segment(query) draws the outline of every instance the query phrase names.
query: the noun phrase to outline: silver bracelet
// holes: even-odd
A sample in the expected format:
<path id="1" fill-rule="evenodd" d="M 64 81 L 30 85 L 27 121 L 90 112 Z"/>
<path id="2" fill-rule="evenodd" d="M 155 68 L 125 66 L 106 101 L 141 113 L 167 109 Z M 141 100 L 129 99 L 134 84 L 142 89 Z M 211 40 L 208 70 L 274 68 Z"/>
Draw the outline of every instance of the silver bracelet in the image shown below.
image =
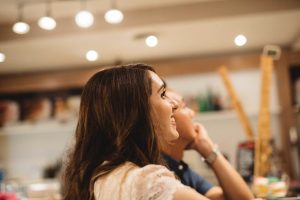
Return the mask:
<path id="1" fill-rule="evenodd" d="M 217 158 L 219 151 L 216 145 L 215 146 L 210 154 L 205 158 L 203 158 L 203 161 L 210 165 L 214 164 L 213 163 Z"/>

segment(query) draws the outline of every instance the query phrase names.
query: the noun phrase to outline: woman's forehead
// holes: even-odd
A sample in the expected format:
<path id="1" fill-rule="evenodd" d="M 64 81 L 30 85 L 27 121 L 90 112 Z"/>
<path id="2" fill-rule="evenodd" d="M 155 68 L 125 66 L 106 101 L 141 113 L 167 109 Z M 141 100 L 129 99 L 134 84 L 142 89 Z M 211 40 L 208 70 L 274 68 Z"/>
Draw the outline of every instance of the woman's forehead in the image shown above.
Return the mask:
<path id="1" fill-rule="evenodd" d="M 153 83 L 154 83 L 160 86 L 164 84 L 160 77 L 155 73 L 151 71 L 149 71 L 149 75 Z"/>

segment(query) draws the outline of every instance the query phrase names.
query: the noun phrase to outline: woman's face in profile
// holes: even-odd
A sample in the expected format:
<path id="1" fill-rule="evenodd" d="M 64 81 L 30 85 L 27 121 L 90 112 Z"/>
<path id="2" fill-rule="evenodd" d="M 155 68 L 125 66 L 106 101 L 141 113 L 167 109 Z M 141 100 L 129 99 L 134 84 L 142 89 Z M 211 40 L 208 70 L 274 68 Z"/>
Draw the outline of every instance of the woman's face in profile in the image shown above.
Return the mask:
<path id="1" fill-rule="evenodd" d="M 176 129 L 176 124 L 173 111 L 175 107 L 177 107 L 173 101 L 169 99 L 166 95 L 166 90 L 165 86 L 163 82 L 158 76 L 158 75 L 151 71 L 149 71 L 149 75 L 151 79 L 152 85 L 152 93 L 150 97 L 151 111 L 151 116 L 153 123 L 155 131 L 158 135 L 164 142 L 170 142 L 176 140 L 179 136 L 179 135 Z"/>

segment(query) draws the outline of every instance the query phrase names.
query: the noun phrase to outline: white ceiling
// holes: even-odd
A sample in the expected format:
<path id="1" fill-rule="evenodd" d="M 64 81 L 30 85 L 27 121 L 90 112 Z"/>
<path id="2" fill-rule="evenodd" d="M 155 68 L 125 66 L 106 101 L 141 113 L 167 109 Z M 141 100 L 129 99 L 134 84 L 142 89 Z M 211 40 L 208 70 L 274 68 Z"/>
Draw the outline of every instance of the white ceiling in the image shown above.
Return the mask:
<path id="1" fill-rule="evenodd" d="M 37 0 L 0 0 L 0 52 L 5 53 L 6 61 L 0 64 L 0 74 L 47 70 L 66 69 L 104 65 L 120 61 L 142 61 L 172 58 L 198 56 L 228 53 L 236 53 L 255 50 L 261 50 L 265 44 L 275 44 L 285 48 L 300 49 L 300 0 L 230 0 L 226 1 L 196 0 L 117 0 L 117 7 L 124 11 L 125 17 L 123 23 L 118 25 L 110 25 L 105 23 L 103 17 L 104 12 L 109 8 L 109 0 L 88 0 L 87 5 L 95 16 L 95 23 L 93 27 L 83 30 L 76 26 L 73 19 L 74 15 L 79 10 L 79 1 L 71 0 L 52 1 L 53 15 L 58 24 L 56 30 L 48 32 L 40 29 L 36 24 L 37 19 L 42 16 L 45 11 L 45 1 Z M 18 35 L 12 32 L 11 28 L 17 17 L 17 2 L 25 2 L 24 17 L 31 25 L 31 32 L 25 35 Z M 147 33 L 155 33 L 159 38 L 159 45 L 154 48 L 147 48 L 142 39 L 137 39 L 135 36 Z M 101 59 L 92 63 L 85 60 L 85 52 L 91 49 L 98 51 Z M 246 46 L 236 47 L 233 43 L 234 37 L 242 32 L 248 39 Z"/>

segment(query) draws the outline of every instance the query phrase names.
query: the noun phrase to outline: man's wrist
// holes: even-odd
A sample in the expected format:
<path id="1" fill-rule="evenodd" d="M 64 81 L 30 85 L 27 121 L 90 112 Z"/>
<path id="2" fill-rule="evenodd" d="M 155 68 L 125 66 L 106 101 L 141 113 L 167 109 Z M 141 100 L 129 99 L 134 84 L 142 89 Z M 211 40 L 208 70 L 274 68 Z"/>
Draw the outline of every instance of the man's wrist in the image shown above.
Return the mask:
<path id="1" fill-rule="evenodd" d="M 217 158 L 219 153 L 219 151 L 216 145 L 215 145 L 211 152 L 204 158 L 204 156 L 202 159 L 203 161 L 210 165 L 212 165 Z"/>

